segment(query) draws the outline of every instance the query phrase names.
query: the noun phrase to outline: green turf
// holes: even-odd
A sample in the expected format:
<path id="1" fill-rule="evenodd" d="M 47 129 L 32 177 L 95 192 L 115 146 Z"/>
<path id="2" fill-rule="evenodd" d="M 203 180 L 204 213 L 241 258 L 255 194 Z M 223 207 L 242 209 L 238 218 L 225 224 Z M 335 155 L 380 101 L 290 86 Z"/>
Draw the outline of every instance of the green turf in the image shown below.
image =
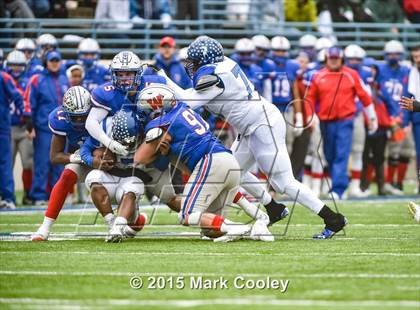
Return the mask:
<path id="1" fill-rule="evenodd" d="M 348 202 L 338 204 L 350 221 L 346 234 L 327 241 L 311 240 L 311 235 L 323 229 L 320 220 L 300 206 L 295 209 L 287 235 L 281 236 L 285 228 L 284 224 L 273 227 L 272 231 L 278 235 L 275 243 L 265 243 L 245 240 L 227 244 L 217 244 L 194 237 L 153 235 L 160 232 L 198 232 L 188 228 L 158 225 L 177 224 L 177 215 L 161 209 L 153 219 L 154 226 L 145 228 L 140 237 L 133 240 L 126 240 L 121 244 L 105 244 L 102 236 L 86 237 L 90 233 L 102 234 L 107 231 L 100 218 L 95 224 L 95 213 L 65 213 L 61 215 L 53 231 L 53 237 L 63 237 L 78 233 L 81 239 L 34 243 L 18 241 L 0 241 L 0 309 L 130 309 L 147 308 L 158 309 L 178 307 L 200 309 L 394 309 L 408 308 L 418 309 L 420 304 L 420 228 L 408 215 L 405 202 L 374 202 L 369 203 Z M 0 214 L 0 233 L 35 231 L 43 217 L 43 213 L 15 214 Z M 238 289 L 233 287 L 233 279 L 240 274 L 247 279 L 266 279 L 268 275 L 273 279 L 290 281 L 285 293 L 272 289 Z M 221 276 L 228 280 L 229 289 L 190 289 L 190 278 L 201 276 L 205 279 L 217 279 Z M 148 276 L 155 277 L 162 275 L 167 282 L 165 289 L 148 289 Z M 133 275 L 141 276 L 145 286 L 138 290 L 130 288 L 129 281 Z M 185 289 L 168 288 L 171 275 L 175 283 L 177 277 L 184 277 Z M 231 214 L 231 218 L 246 219 L 242 214 Z"/>

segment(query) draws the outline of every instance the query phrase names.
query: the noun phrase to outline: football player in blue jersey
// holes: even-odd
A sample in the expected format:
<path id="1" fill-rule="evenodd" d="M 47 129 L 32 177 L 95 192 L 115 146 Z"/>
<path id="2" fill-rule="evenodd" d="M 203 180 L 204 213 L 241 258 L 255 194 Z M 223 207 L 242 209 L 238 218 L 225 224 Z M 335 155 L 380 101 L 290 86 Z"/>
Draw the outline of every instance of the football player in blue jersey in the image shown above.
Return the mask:
<path id="1" fill-rule="evenodd" d="M 360 186 L 361 176 L 363 165 L 363 152 L 365 144 L 365 138 L 366 134 L 364 117 L 362 111 L 362 103 L 358 100 L 356 101 L 357 111 L 354 120 L 354 127 L 352 140 L 351 161 L 351 180 L 348 187 L 348 196 L 362 198 L 368 196 L 369 192 L 361 190 Z M 373 82 L 373 74 L 371 68 L 363 65 L 363 61 L 366 56 L 366 51 L 356 44 L 349 44 L 344 50 L 345 62 L 346 66 L 350 67 L 358 72 L 360 77 L 364 84 L 365 88 L 371 96 L 372 92 L 371 86 Z"/>
<path id="2" fill-rule="evenodd" d="M 94 89 L 91 94 L 92 108 L 88 116 L 86 123 L 86 128 L 91 136 L 110 149 L 114 153 L 127 156 L 128 152 L 125 146 L 112 139 L 105 133 L 100 124 L 105 117 L 114 114 L 123 107 L 128 108 L 136 109 L 135 100 L 137 92 L 149 84 L 154 83 L 166 83 L 165 79 L 156 75 L 142 75 L 143 69 L 143 65 L 138 56 L 130 51 L 124 51 L 117 54 L 113 59 L 110 66 L 112 81 L 99 86 Z"/>
<path id="3" fill-rule="evenodd" d="M 10 102 L 15 102 L 15 105 L 21 110 L 23 110 L 23 98 L 12 76 L 3 71 L 0 71 L 0 141 L 1 149 L 0 172 L 0 208 L 6 208 L 15 209 L 15 198 L 12 159 L 11 140 L 11 127 L 10 106 Z"/>
<path id="4" fill-rule="evenodd" d="M 315 46 L 316 46 L 317 39 L 314 35 L 310 34 L 306 34 L 299 38 L 299 47 L 300 51 L 306 53 L 306 55 L 308 55 L 310 63 L 316 61 L 316 57 L 317 55 Z"/>
<path id="5" fill-rule="evenodd" d="M 276 66 L 274 62 L 270 57 L 271 44 L 269 39 L 264 35 L 256 35 L 252 37 L 252 41 L 255 46 L 255 50 L 256 64 L 261 68 L 263 76 L 262 84 L 263 90 L 262 94 L 266 98 L 271 98 L 271 78 L 274 73 Z"/>
<path id="6" fill-rule="evenodd" d="M 109 73 L 109 69 L 98 63 L 100 56 L 100 49 L 99 45 L 97 41 L 91 38 L 85 38 L 79 43 L 77 52 L 78 56 L 78 62 L 82 65 L 84 70 L 84 74 L 82 82 L 82 86 L 88 90 L 91 91 L 98 86 L 110 81 L 111 78 Z"/>
<path id="7" fill-rule="evenodd" d="M 251 232 L 251 237 L 258 240 L 273 241 L 273 237 L 266 227 L 267 222 L 258 219 L 252 230 L 250 226 L 231 222 L 223 217 L 226 206 L 231 205 L 238 191 L 241 173 L 239 165 L 232 154 L 209 130 L 208 124 L 195 112 L 184 103 L 176 100 L 175 95 L 171 89 L 163 85 L 146 87 L 139 95 L 139 107 L 146 112 L 152 120 L 147 124 L 145 141 L 138 149 L 134 157 L 135 162 L 142 164 L 149 164 L 153 162 L 161 155 L 168 155 L 178 168 L 183 170 L 190 176 L 183 193 L 181 202 L 182 208 L 178 218 L 180 223 L 186 226 L 201 227 L 205 235 L 219 237 L 215 241 L 230 241 L 240 238 L 246 233 Z"/>
<path id="8" fill-rule="evenodd" d="M 293 99 L 293 86 L 299 66 L 297 63 L 289 59 L 290 42 L 287 38 L 280 36 L 272 37 L 271 43 L 272 53 L 272 58 L 276 65 L 275 71 L 275 75 L 272 79 L 272 90 L 271 101 L 282 113 L 285 112 L 288 105 Z"/>
<path id="9" fill-rule="evenodd" d="M 54 109 L 49 115 L 48 125 L 53 134 L 51 142 L 50 159 L 53 164 L 65 165 L 63 172 L 52 190 L 43 222 L 36 233 L 31 237 L 32 241 L 47 241 L 50 231 L 60 212 L 63 206 L 67 196 L 73 189 L 75 184 L 79 181 L 83 181 L 87 173 L 90 169 L 82 164 L 81 158 L 79 152 L 80 147 L 89 135 L 84 127 L 84 123 L 90 108 L 90 95 L 88 91 L 80 86 L 75 86 L 67 90 L 64 96 L 62 105 Z"/>
<path id="10" fill-rule="evenodd" d="M 24 119 L 23 110 L 19 109 L 15 102 L 11 102 L 12 143 L 13 161 L 13 167 L 14 165 L 17 153 L 19 153 L 22 166 L 22 180 L 24 191 L 23 204 L 31 204 L 32 202 L 29 197 L 29 192 L 31 188 L 32 179 L 33 153 L 33 147 L 31 139 L 28 138 Z M 28 70 L 28 63 L 24 53 L 16 49 L 8 54 L 5 64 L 5 71 L 9 73 L 14 79 L 22 96 L 23 96 L 25 89 L 29 79 Z"/>
<path id="11" fill-rule="evenodd" d="M 27 60 L 28 61 L 27 66 L 26 74 L 30 77 L 36 73 L 40 73 L 43 69 L 43 67 L 40 61 L 35 57 L 36 46 L 32 39 L 27 38 L 23 38 L 16 42 L 15 49 L 24 53 Z"/>
<path id="12" fill-rule="evenodd" d="M 242 38 L 236 42 L 234 47 L 235 53 L 231 55 L 231 59 L 237 62 L 242 70 L 250 81 L 252 82 L 258 92 L 262 95 L 263 87 L 262 80 L 263 82 L 263 75 L 262 68 L 255 64 L 256 58 L 254 54 L 255 48 L 253 41 L 247 38 Z"/>
<path id="13" fill-rule="evenodd" d="M 403 117 L 399 102 L 402 96 L 408 96 L 408 78 L 410 69 L 401 63 L 405 50 L 401 42 L 395 40 L 391 40 L 384 45 L 384 53 L 385 63 L 379 64 L 378 69 L 377 81 L 380 89 L 381 97 L 385 104 L 388 112 L 392 120 L 393 133 L 404 133 L 402 121 Z M 404 178 L 411 155 L 411 151 L 413 148 L 411 139 L 405 135 L 393 134 L 388 144 L 388 166 L 384 188 L 385 193 L 396 195 L 403 195 L 402 188 L 402 182 Z"/>

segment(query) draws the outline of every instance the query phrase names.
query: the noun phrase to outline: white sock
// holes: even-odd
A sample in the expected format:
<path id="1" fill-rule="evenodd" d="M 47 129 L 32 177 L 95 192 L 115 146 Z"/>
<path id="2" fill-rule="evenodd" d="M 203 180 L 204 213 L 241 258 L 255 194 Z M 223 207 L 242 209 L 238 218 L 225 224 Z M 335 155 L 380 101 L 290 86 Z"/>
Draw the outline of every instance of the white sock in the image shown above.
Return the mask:
<path id="1" fill-rule="evenodd" d="M 55 222 L 55 219 L 50 218 L 45 216 L 43 221 L 42 226 L 49 231 Z"/>
<path id="2" fill-rule="evenodd" d="M 104 216 L 104 219 L 108 226 L 112 226 L 114 222 L 115 218 L 115 215 L 112 213 L 108 213 L 108 214 Z"/>
<path id="3" fill-rule="evenodd" d="M 245 211 L 245 213 L 254 219 L 261 219 L 263 220 L 268 219 L 268 215 L 256 206 L 250 202 L 244 197 L 242 197 L 238 200 L 237 204 Z"/>
<path id="4" fill-rule="evenodd" d="M 249 226 L 244 224 L 234 222 L 226 219 L 224 219 L 224 221 L 221 226 L 220 229 L 221 232 L 226 233 L 227 233 L 233 228 L 241 226 Z"/>
<path id="5" fill-rule="evenodd" d="M 272 197 L 271 196 L 262 184 L 260 180 L 257 177 L 251 173 L 248 172 L 242 177 L 241 182 L 241 186 L 250 194 L 255 198 L 259 200 L 263 205 L 266 205 L 271 202 Z"/>
<path id="6" fill-rule="evenodd" d="M 115 218 L 114 225 L 126 225 L 127 223 L 127 219 L 123 217 L 119 216 L 118 216 Z"/>

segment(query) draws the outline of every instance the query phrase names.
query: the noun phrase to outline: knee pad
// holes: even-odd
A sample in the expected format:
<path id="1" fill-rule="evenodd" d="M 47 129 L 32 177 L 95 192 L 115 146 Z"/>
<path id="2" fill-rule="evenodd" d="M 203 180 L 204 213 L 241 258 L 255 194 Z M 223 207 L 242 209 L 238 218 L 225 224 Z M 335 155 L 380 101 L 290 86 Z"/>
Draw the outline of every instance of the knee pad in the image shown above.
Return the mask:
<path id="1" fill-rule="evenodd" d="M 126 178 L 125 178 L 120 181 L 121 183 L 117 188 L 116 192 L 115 197 L 118 203 L 120 202 L 124 194 L 128 193 L 130 192 L 134 194 L 136 198 L 136 201 L 143 195 L 145 190 L 144 188 L 144 184 L 139 178 L 135 177 L 128 177 Z"/>
<path id="2" fill-rule="evenodd" d="M 100 170 L 95 169 L 95 170 L 90 171 L 87 175 L 85 179 L 85 185 L 88 190 L 90 190 L 93 183 L 103 184 L 104 180 L 104 172 Z"/>

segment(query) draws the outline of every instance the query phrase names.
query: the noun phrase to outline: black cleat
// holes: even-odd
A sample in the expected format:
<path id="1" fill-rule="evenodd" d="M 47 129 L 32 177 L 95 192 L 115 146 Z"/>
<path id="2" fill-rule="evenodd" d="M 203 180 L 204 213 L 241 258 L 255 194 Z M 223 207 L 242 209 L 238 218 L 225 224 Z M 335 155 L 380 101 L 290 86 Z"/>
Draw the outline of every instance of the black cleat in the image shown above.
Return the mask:
<path id="1" fill-rule="evenodd" d="M 288 216 L 289 212 L 289 211 L 284 204 L 276 202 L 273 198 L 270 203 L 265 206 L 267 213 L 269 217 L 269 221 L 270 221 L 268 226 L 270 226 Z"/>

